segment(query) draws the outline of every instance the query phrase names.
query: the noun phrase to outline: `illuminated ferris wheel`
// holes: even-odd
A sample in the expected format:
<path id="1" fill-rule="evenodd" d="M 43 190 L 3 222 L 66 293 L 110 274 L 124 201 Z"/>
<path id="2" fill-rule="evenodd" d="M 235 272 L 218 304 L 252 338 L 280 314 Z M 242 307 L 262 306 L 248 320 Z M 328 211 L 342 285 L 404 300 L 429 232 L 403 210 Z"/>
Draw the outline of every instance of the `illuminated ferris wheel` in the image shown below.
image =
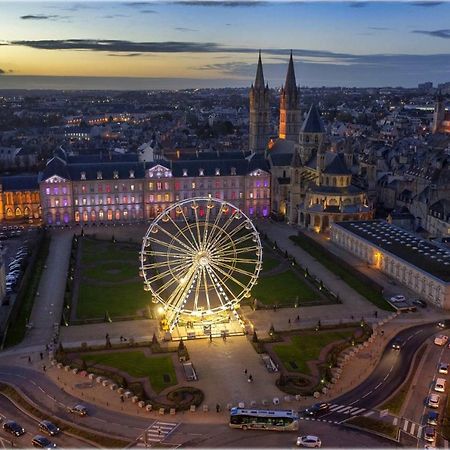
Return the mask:
<path id="1" fill-rule="evenodd" d="M 144 279 L 144 289 L 151 292 L 154 302 L 159 302 L 163 308 L 171 332 L 177 324 L 191 322 L 214 323 L 230 311 L 234 312 L 242 299 L 250 296 L 250 291 L 255 284 L 262 266 L 262 249 L 259 235 L 250 219 L 238 207 L 219 199 L 199 197 L 176 202 L 159 214 L 149 227 L 144 237 L 140 255 L 141 265 L 141 274 Z"/>

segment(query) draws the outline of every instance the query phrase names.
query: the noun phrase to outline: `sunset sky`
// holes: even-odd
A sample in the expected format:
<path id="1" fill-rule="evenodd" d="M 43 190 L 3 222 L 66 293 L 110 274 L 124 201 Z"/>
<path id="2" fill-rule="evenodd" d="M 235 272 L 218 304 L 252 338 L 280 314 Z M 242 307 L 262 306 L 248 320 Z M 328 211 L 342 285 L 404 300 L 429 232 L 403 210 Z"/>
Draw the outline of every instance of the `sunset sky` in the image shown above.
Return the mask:
<path id="1" fill-rule="evenodd" d="M 101 85 L 127 89 L 142 87 L 171 87 L 248 86 L 254 76 L 258 49 L 262 49 L 265 75 L 272 87 L 280 86 L 284 78 L 289 50 L 293 49 L 298 84 L 312 86 L 372 86 L 395 85 L 413 86 L 422 81 L 450 82 L 450 3 L 435 1 L 398 2 L 285 2 L 245 1 L 140 1 L 94 2 L 80 1 L 28 2 L 0 0 L 0 87 L 34 88 L 53 85 L 92 88 Z M 53 76 L 69 78 L 55 80 Z"/>

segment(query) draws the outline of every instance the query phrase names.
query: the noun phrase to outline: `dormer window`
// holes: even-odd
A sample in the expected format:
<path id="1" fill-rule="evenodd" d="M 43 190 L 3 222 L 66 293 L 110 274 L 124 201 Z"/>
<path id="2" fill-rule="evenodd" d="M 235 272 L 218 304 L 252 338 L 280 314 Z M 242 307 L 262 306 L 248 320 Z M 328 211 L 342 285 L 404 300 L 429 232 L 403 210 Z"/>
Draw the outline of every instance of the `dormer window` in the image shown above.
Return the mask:
<path id="1" fill-rule="evenodd" d="M 118 179 L 119 177 L 118 171 L 113 171 L 113 179 Z"/>
<path id="2" fill-rule="evenodd" d="M 86 172 L 82 171 L 84 172 L 81 172 L 80 177 L 81 180 L 86 180 Z"/>
<path id="3" fill-rule="evenodd" d="M 231 167 L 231 175 L 236 175 L 236 168 L 235 167 Z"/>
<path id="4" fill-rule="evenodd" d="M 129 178 L 135 178 L 135 174 L 134 170 L 130 170 L 129 173 Z"/>
<path id="5" fill-rule="evenodd" d="M 187 170 L 188 169 L 182 169 L 182 176 L 186 177 L 188 175 Z"/>
<path id="6" fill-rule="evenodd" d="M 220 175 L 220 170 L 221 169 L 217 168 L 215 170 L 215 175 L 218 176 Z"/>
<path id="7" fill-rule="evenodd" d="M 204 176 L 204 169 L 200 168 L 199 171 L 199 176 Z"/>
<path id="8" fill-rule="evenodd" d="M 101 171 L 97 171 L 97 178 L 98 180 L 102 180 L 102 173 Z"/>

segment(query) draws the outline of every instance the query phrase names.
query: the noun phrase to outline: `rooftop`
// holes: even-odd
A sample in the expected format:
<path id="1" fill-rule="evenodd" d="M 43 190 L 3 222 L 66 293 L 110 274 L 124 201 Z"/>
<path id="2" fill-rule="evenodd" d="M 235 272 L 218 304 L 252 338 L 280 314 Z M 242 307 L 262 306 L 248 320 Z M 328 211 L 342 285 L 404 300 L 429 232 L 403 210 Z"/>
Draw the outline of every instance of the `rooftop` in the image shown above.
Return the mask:
<path id="1" fill-rule="evenodd" d="M 384 250 L 396 256 L 430 274 L 446 282 L 450 282 L 450 250 L 446 250 L 429 241 L 423 239 L 400 228 L 380 220 L 372 221 L 357 221 L 341 222 L 334 224 L 370 242 L 381 250 Z"/>

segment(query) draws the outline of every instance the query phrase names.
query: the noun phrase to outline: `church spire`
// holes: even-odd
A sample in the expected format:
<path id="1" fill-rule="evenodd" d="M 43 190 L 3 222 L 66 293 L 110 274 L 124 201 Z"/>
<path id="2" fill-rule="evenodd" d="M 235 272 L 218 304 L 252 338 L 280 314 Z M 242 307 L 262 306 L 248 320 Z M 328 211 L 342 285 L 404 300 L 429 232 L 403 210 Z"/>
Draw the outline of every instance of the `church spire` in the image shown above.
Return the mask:
<path id="1" fill-rule="evenodd" d="M 256 88 L 254 89 L 263 89 L 266 87 L 265 86 L 262 63 L 261 58 L 261 50 L 259 50 L 259 55 L 257 69 L 254 87 Z"/>
<path id="2" fill-rule="evenodd" d="M 284 89 L 287 92 L 295 95 L 297 88 L 295 73 L 294 66 L 292 50 L 291 50 L 290 54 L 290 58 L 286 78 Z"/>

